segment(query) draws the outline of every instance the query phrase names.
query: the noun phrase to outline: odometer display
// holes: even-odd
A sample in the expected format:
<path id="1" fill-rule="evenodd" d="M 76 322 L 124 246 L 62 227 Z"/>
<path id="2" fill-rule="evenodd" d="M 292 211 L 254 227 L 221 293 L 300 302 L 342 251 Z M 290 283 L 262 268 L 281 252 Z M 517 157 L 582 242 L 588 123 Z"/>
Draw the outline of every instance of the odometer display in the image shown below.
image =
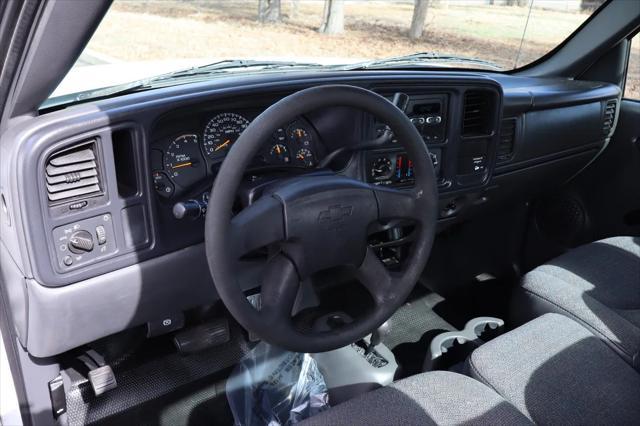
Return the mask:
<path id="1" fill-rule="evenodd" d="M 207 157 L 214 159 L 222 158 L 235 142 L 249 124 L 249 121 L 244 117 L 235 113 L 222 113 L 215 116 L 209 121 L 204 130 L 203 147 L 204 152 Z"/>
<path id="2" fill-rule="evenodd" d="M 199 147 L 198 136 L 194 134 L 187 134 L 178 137 L 171 142 L 166 150 L 165 157 L 164 167 L 171 180 L 181 187 L 186 188 L 204 178 L 206 174 L 206 169 L 204 165 Z"/>

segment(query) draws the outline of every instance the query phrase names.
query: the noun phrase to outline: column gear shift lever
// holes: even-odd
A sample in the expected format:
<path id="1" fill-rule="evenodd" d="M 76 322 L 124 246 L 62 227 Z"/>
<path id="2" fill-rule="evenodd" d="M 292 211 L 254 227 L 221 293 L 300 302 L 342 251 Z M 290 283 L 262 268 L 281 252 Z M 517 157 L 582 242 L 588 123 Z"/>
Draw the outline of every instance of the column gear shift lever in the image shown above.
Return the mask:
<path id="1" fill-rule="evenodd" d="M 377 345 L 381 343 L 382 339 L 389 334 L 391 330 L 391 326 L 390 321 L 385 321 L 380 327 L 373 331 L 370 338 L 369 343 L 365 351 L 365 356 L 369 354 L 374 350 Z"/>

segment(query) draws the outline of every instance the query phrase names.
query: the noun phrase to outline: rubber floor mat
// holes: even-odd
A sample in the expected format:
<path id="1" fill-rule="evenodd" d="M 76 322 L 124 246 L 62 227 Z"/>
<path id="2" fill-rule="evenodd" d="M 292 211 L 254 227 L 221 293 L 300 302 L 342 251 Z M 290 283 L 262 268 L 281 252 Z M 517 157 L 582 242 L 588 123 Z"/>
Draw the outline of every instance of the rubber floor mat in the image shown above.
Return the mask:
<path id="1" fill-rule="evenodd" d="M 441 317 L 434 312 L 434 307 L 443 302 L 444 298 L 434 293 L 426 293 L 412 299 L 400 307 L 390 319 L 391 325 L 391 332 L 383 338 L 383 343 L 393 350 L 400 344 L 415 343 L 421 340 L 425 334 L 435 330 L 439 332 L 456 330 L 455 328 Z"/>
<path id="2" fill-rule="evenodd" d="M 431 341 L 435 336 L 443 332 L 456 330 L 453 326 L 435 312 L 434 308 L 444 302 L 444 298 L 434 293 L 421 291 L 419 295 L 415 295 L 397 310 L 391 318 L 391 331 L 383 339 L 383 343 L 392 350 L 400 367 L 396 379 L 420 373 Z"/>
<path id="3" fill-rule="evenodd" d="M 72 383 L 67 394 L 67 414 L 69 426 L 83 425 L 106 421 L 108 424 L 110 418 L 120 418 L 131 410 L 138 410 L 150 404 L 156 413 L 159 405 L 153 405 L 157 400 L 181 394 L 181 389 L 219 373 L 233 366 L 249 351 L 250 347 L 243 335 L 236 327 L 232 327 L 232 340 L 226 344 L 186 356 L 172 352 L 141 362 L 124 362 L 112 366 L 119 386 L 99 397 L 95 397 L 86 378 L 71 368 L 65 371 Z M 212 397 L 219 396 L 209 390 L 205 393 Z"/>

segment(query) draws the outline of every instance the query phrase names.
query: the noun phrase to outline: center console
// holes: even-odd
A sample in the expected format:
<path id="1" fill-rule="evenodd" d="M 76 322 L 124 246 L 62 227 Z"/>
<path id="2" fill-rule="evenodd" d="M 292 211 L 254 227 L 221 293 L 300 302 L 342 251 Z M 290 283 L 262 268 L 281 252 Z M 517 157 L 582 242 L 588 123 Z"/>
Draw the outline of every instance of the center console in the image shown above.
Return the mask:
<path id="1" fill-rule="evenodd" d="M 445 94 L 434 95 L 410 96 L 404 110 L 422 137 L 425 143 L 429 145 L 436 145 L 445 144 L 447 139 L 447 113 L 449 96 Z M 393 146 L 389 148 L 368 152 L 366 158 L 367 181 L 378 185 L 398 187 L 412 186 L 414 179 L 413 163 L 404 150 Z M 439 176 L 440 170 L 441 150 L 437 148 L 430 148 L 430 155 L 435 168 L 436 176 Z M 383 123 L 376 123 L 377 136 L 388 129 Z M 397 144 L 398 142 L 394 135 L 390 135 L 391 144 Z"/>
<path id="2" fill-rule="evenodd" d="M 440 192 L 461 190 L 481 186 L 488 182 L 493 164 L 492 160 L 497 144 L 500 97 L 498 91 L 493 88 L 482 88 L 458 89 L 452 88 L 441 93 L 425 94 L 413 89 L 404 94 L 408 99 L 403 109 L 421 136 L 428 149 L 438 183 Z M 399 145 L 395 136 L 391 135 L 389 143 L 379 149 L 368 151 L 365 156 L 365 178 L 367 182 L 377 185 L 395 187 L 410 187 L 414 181 L 413 161 Z M 377 136 L 389 130 L 384 123 L 375 122 Z M 382 93 L 388 97 L 389 93 Z"/>

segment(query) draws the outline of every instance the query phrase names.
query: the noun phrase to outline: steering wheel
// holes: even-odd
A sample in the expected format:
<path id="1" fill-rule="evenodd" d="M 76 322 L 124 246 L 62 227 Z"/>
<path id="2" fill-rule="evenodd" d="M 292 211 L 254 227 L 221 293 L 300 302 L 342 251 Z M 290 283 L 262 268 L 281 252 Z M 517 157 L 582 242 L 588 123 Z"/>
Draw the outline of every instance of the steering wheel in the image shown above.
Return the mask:
<path id="1" fill-rule="evenodd" d="M 345 85 L 327 85 L 305 89 L 284 98 L 267 109 L 251 122 L 234 144 L 220 167 L 210 195 L 205 225 L 205 242 L 208 265 L 219 296 L 231 314 L 242 326 L 267 342 L 292 351 L 314 353 L 327 351 L 348 345 L 362 338 L 387 320 L 408 296 L 426 265 L 435 235 L 438 196 L 433 166 L 421 136 L 405 114 L 385 98 L 366 89 Z M 273 190 L 232 217 L 232 207 L 245 170 L 259 150 L 276 128 L 312 111 L 333 106 L 345 106 L 360 109 L 370 113 L 389 125 L 414 163 L 415 184 L 411 190 L 399 190 L 379 187 L 337 174 L 319 174 L 286 179 Z M 292 311 L 301 281 L 315 273 L 337 266 L 353 267 L 356 278 L 368 291 L 372 297 L 374 308 L 340 327 L 322 331 L 301 329 L 292 318 Z M 388 270 L 366 242 L 371 224 L 404 218 L 415 224 L 415 239 L 399 271 Z M 239 257 L 265 246 L 278 248 L 266 263 L 261 286 L 262 306 L 258 310 L 247 300 L 238 281 Z"/>

